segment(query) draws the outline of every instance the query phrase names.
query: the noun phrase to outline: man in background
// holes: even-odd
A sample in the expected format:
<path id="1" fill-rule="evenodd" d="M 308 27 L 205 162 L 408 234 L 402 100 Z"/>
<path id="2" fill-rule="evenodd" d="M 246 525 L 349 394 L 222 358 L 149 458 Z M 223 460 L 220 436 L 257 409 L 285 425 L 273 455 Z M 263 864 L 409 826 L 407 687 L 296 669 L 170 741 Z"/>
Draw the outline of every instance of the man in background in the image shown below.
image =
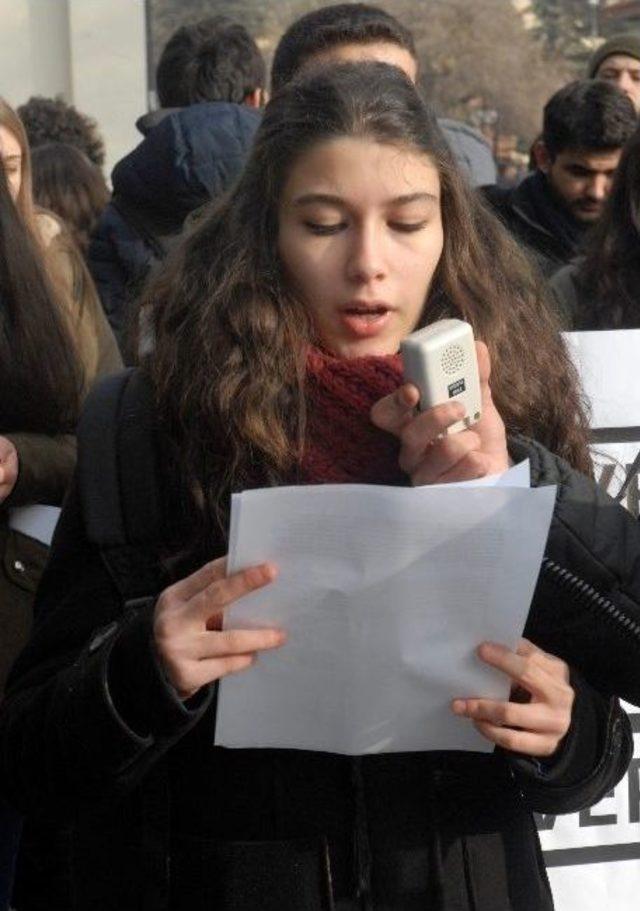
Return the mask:
<path id="1" fill-rule="evenodd" d="M 601 215 L 623 147 L 637 126 L 636 112 L 630 99 L 615 86 L 604 81 L 584 80 L 571 83 L 553 95 L 544 108 L 543 131 L 533 150 L 536 169 L 515 188 L 506 190 L 495 187 L 485 188 L 485 195 L 499 217 L 542 269 L 548 277 L 576 256 L 585 234 Z"/>
<path id="2" fill-rule="evenodd" d="M 615 36 L 606 41 L 592 56 L 589 61 L 587 73 L 588 77 L 604 80 L 613 83 L 627 95 L 633 103 L 637 113 L 640 113 L 640 35 L 627 34 Z"/>
<path id="3" fill-rule="evenodd" d="M 274 55 L 271 76 L 271 88 L 274 93 L 304 68 L 317 64 L 369 60 L 378 61 L 401 68 L 414 83 L 418 77 L 418 62 L 412 33 L 390 14 L 373 6 L 361 3 L 346 3 L 320 8 L 304 15 L 292 23 L 280 39 Z M 456 159 L 475 187 L 496 182 L 496 167 L 488 141 L 478 132 L 465 124 L 449 119 L 440 119 L 439 124 Z"/>
<path id="4" fill-rule="evenodd" d="M 89 265 L 104 308 L 127 361 L 133 357 L 127 338 L 136 309 L 133 305 L 153 265 L 162 260 L 181 233 L 186 216 L 226 190 L 242 168 L 260 119 L 258 111 L 265 99 L 266 66 L 256 43 L 243 26 L 224 16 L 216 16 L 177 30 L 165 46 L 157 67 L 156 84 L 160 109 L 141 117 L 136 124 L 145 139 L 115 166 L 112 174 L 113 196 L 95 231 L 89 249 Z"/>

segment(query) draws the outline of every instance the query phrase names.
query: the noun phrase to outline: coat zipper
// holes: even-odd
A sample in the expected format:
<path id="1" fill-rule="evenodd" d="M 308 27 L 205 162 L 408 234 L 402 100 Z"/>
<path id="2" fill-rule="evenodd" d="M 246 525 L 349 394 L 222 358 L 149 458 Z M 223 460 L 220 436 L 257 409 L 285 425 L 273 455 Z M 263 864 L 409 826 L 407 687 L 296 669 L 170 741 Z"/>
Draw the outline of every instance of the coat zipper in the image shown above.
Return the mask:
<path id="1" fill-rule="evenodd" d="M 625 633 L 640 641 L 640 624 L 629 617 L 620 608 L 607 598 L 599 593 L 594 587 L 559 564 L 545 556 L 542 561 L 542 569 L 553 578 L 556 583 L 588 606 L 594 608 L 607 615 L 609 619 L 620 625 Z"/>

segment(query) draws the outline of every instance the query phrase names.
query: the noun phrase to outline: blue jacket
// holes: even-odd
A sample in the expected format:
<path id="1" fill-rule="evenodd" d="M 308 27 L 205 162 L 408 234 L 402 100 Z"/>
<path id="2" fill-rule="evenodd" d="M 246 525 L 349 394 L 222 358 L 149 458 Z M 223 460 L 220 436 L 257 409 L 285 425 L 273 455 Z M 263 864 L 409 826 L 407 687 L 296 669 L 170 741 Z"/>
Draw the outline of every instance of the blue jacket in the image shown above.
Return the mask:
<path id="1" fill-rule="evenodd" d="M 260 119 L 259 113 L 247 107 L 224 102 L 207 102 L 180 109 L 169 109 L 152 113 L 140 119 L 137 125 L 145 137 L 137 147 L 117 164 L 112 173 L 113 197 L 96 228 L 89 250 L 89 265 L 108 319 L 121 345 L 129 322 L 131 305 L 154 263 L 162 259 L 181 231 L 185 219 L 188 214 L 227 190 L 241 171 Z"/>

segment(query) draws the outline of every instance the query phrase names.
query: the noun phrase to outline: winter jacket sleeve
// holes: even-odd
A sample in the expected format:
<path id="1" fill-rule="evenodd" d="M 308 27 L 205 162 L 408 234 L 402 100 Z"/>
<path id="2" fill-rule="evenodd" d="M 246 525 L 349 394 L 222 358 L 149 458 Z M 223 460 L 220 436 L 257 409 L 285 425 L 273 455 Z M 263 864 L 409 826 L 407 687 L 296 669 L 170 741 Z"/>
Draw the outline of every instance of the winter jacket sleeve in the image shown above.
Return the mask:
<path id="1" fill-rule="evenodd" d="M 151 641 L 153 599 L 125 609 L 96 549 L 85 536 L 77 492 L 73 484 L 61 518 L 35 605 L 36 621 L 34 636 L 12 670 L 0 714 L 0 779 L 7 799 L 25 811 L 69 812 L 86 800 L 99 801 L 133 785 L 141 775 L 202 717 L 212 698 L 212 688 L 205 688 L 187 703 L 181 702 L 163 676 Z"/>
<path id="2" fill-rule="evenodd" d="M 531 809 L 543 813 L 560 814 L 574 812 L 597 803 L 615 786 L 625 773 L 633 755 L 633 740 L 629 720 L 615 697 L 605 697 L 591 686 L 576 672 L 571 671 L 571 681 L 575 694 L 570 728 L 559 749 L 550 760 L 541 760 L 507 753 L 512 771 Z"/>

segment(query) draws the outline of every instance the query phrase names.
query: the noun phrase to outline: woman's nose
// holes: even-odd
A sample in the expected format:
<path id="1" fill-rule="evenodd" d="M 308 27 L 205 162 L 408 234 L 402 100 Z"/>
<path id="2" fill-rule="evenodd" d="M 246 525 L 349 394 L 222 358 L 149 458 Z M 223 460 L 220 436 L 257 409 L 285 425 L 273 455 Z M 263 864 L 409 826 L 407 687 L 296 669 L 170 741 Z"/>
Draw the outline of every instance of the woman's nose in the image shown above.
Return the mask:
<path id="1" fill-rule="evenodd" d="M 370 228 L 354 230 L 347 266 L 349 278 L 362 283 L 383 278 L 387 274 L 386 257 L 383 239 L 377 230 Z"/>

